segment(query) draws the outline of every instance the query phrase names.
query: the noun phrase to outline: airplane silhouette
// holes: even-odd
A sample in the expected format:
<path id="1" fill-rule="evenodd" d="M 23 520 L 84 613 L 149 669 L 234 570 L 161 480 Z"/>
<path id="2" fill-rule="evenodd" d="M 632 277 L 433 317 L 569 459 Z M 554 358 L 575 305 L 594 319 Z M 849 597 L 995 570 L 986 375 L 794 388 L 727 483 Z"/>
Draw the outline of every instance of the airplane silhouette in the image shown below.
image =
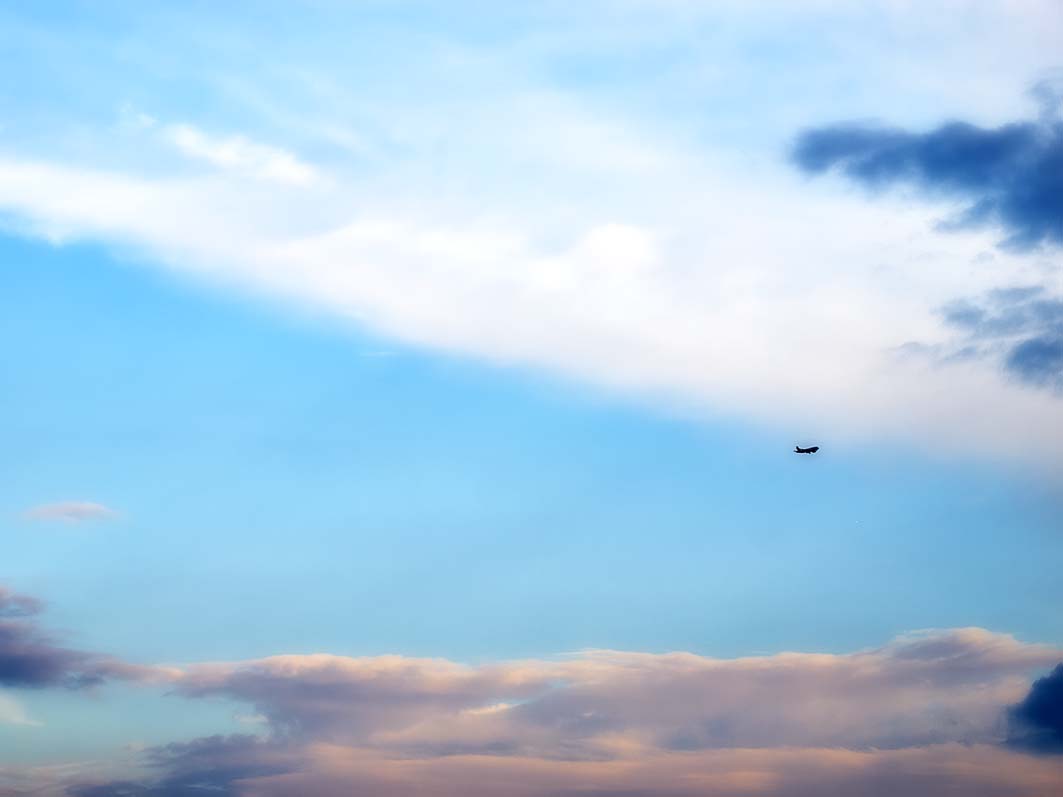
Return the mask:
<path id="1" fill-rule="evenodd" d="M 814 454 L 819 451 L 819 446 L 813 446 L 806 448 L 802 448 L 798 446 L 795 446 L 794 453 L 803 454 Z"/>

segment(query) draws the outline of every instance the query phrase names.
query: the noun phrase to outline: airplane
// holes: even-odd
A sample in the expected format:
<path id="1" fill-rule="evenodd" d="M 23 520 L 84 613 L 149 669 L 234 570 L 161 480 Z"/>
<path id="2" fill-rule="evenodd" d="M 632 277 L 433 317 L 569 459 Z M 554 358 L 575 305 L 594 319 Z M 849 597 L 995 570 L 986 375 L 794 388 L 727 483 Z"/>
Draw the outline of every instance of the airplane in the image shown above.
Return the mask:
<path id="1" fill-rule="evenodd" d="M 819 446 L 813 446 L 806 448 L 802 448 L 798 446 L 795 446 L 794 453 L 803 454 L 814 454 L 819 451 Z"/>

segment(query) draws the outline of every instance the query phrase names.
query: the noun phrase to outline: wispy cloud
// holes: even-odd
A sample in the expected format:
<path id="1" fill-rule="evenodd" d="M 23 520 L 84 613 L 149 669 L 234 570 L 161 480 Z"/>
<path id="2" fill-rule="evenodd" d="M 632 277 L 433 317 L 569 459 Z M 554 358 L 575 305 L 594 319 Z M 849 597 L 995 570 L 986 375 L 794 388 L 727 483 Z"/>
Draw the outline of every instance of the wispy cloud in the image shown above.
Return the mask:
<path id="1" fill-rule="evenodd" d="M 129 664 L 108 656 L 59 646 L 39 626 L 36 618 L 43 610 L 43 605 L 36 599 L 0 587 L 0 687 L 27 688 L 62 687 L 76 689 L 92 687 L 110 680 L 141 680 L 167 676 L 169 671 Z"/>
<path id="2" fill-rule="evenodd" d="M 190 124 L 178 124 L 165 127 L 164 135 L 181 153 L 190 158 L 204 161 L 218 168 L 265 180 L 298 185 L 312 183 L 317 177 L 317 171 L 311 166 L 285 150 L 255 142 L 241 135 L 211 135 Z"/>
<path id="3" fill-rule="evenodd" d="M 916 342 L 909 343 L 901 350 L 918 355 L 926 355 L 943 365 L 974 359 L 982 359 L 998 363 L 1006 374 L 1028 385 L 1045 388 L 1063 395 L 1063 298 L 1046 290 L 1045 286 L 1031 285 L 994 289 L 981 296 L 955 300 L 942 307 L 939 312 L 946 325 L 958 334 L 952 340 L 932 346 Z"/>
<path id="4" fill-rule="evenodd" d="M 99 503 L 84 501 L 63 501 L 54 503 L 39 505 L 26 510 L 23 514 L 27 519 L 41 521 L 60 521 L 70 523 L 78 523 L 95 520 L 103 520 L 115 518 L 119 514 L 114 510 Z"/>

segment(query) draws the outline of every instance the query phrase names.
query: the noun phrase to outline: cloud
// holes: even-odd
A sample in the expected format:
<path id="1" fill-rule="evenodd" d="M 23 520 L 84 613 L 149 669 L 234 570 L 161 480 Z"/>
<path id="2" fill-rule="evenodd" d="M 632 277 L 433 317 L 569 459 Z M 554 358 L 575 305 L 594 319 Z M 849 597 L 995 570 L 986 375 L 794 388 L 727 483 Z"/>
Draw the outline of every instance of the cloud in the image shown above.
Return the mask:
<path id="1" fill-rule="evenodd" d="M 929 349 L 916 345 L 914 351 L 933 354 L 942 363 L 969 358 L 980 358 L 998 361 L 1006 373 L 1023 382 L 1034 386 L 1063 391 L 1063 298 L 1050 294 L 1041 286 L 1033 285 L 990 290 L 979 298 L 953 301 L 941 308 L 940 314 L 947 325 L 960 333 L 960 337 L 947 345 Z"/>
<path id="2" fill-rule="evenodd" d="M 108 680 L 149 680 L 167 676 L 164 670 L 128 664 L 106 656 L 59 646 L 36 626 L 34 617 L 42 611 L 42 604 L 32 597 L 16 594 L 0 586 L 0 686 L 22 688 L 61 687 L 79 689 L 98 685 Z"/>
<path id="3" fill-rule="evenodd" d="M 1028 695 L 1019 703 L 1009 710 L 1010 723 L 1008 743 L 1018 748 L 1040 753 L 1063 754 L 1063 662 L 1049 674 L 1035 681 Z"/>
<path id="4" fill-rule="evenodd" d="M 165 127 L 165 138 L 187 157 L 206 162 L 216 167 L 259 179 L 297 185 L 312 183 L 318 176 L 317 171 L 291 153 L 281 149 L 257 143 L 241 135 L 213 136 L 190 124 L 178 124 Z"/>
<path id="5" fill-rule="evenodd" d="M 1030 257 L 1001 251 L 992 274 L 971 267 L 996 236 L 977 228 L 946 236 L 935 231 L 936 211 L 888 196 L 876 203 L 856 203 L 829 181 L 810 182 L 777 158 L 789 132 L 835 113 L 862 115 L 868 106 L 901 107 L 912 125 L 956 109 L 980 120 L 1017 107 L 1015 86 L 1056 56 L 1057 5 L 1040 1 L 1016 15 L 985 4 L 965 4 L 964 27 L 950 14 L 883 2 L 850 12 L 819 3 L 780 6 L 766 17 L 741 4 L 629 4 L 605 26 L 581 3 L 575 25 L 551 12 L 534 15 L 536 31 L 512 28 L 513 41 L 473 44 L 455 29 L 422 48 L 399 47 L 411 57 L 353 66 L 345 49 L 329 53 L 317 36 L 285 38 L 316 45 L 293 55 L 292 80 L 265 83 L 256 59 L 242 76 L 197 72 L 184 89 L 206 97 L 203 118 L 136 128 L 116 152 L 113 125 L 101 132 L 63 107 L 54 116 L 80 131 L 75 138 L 59 125 L 47 142 L 10 140 L 0 155 L 0 209 L 10 230 L 56 242 L 92 240 L 117 248 L 126 259 L 331 317 L 405 344 L 590 383 L 686 417 L 759 423 L 790 437 L 794 428 L 835 441 L 895 440 L 941 453 L 1020 459 L 1054 475 L 1063 463 L 1063 402 L 976 359 L 943 373 L 891 355 L 901 343 L 945 335 L 934 309 L 957 296 L 989 289 L 1005 270 L 1015 282 L 1027 279 Z M 646 68 L 615 83 L 571 76 L 608 75 L 635 56 Z M 989 69 L 975 56 L 988 50 L 1011 54 Z M 659 58 L 664 40 L 694 60 Z M 336 136 L 365 143 L 353 154 L 335 145 Z M 707 30 L 721 36 L 711 48 L 691 32 Z M 898 35 L 910 58 L 896 71 Z M 748 59 L 753 50 L 773 53 L 770 64 Z M 240 19 L 233 31 L 260 40 Z M 188 169 L 187 157 L 212 168 Z"/>
<path id="6" fill-rule="evenodd" d="M 685 653 L 590 651 L 565 657 L 467 665 L 439 659 L 289 655 L 160 671 L 157 679 L 187 699 L 224 698 L 252 706 L 266 718 L 265 736 L 213 736 L 144 749 L 127 773 L 85 774 L 64 781 L 68 797 L 169 797 L 200 793 L 254 796 L 359 794 L 387 797 L 416 793 L 432 797 L 541 797 L 572 794 L 679 797 L 739 795 L 785 797 L 906 794 L 921 797 L 951 792 L 990 797 L 1040 797 L 1063 784 L 1056 762 L 1027 753 L 1048 751 L 1058 735 L 1058 694 L 1063 667 L 1028 688 L 1030 674 L 1060 660 L 1063 651 L 975 628 L 910 633 L 876 649 L 846 654 L 783 653 L 761 657 L 718 659 Z"/>
<path id="7" fill-rule="evenodd" d="M 38 614 L 43 608 L 42 602 L 31 596 L 18 594 L 0 585 L 0 618 L 26 617 Z"/>
<path id="8" fill-rule="evenodd" d="M 240 783 L 251 778 L 259 778 L 291 771 L 297 756 L 280 744 L 263 741 L 248 735 L 216 736 L 151 748 L 144 753 L 145 762 L 149 767 L 164 773 L 158 779 L 146 782 L 126 780 L 74 784 L 65 791 L 71 797 L 184 797 L 204 793 L 223 796 L 242 794 Z"/>
<path id="9" fill-rule="evenodd" d="M 0 797 L 26 797 L 30 795 L 39 795 L 45 797 L 68 794 L 67 790 L 94 779 L 98 781 L 118 775 L 121 770 L 121 765 L 117 766 L 113 763 L 84 762 L 30 765 L 26 764 L 0 765 Z M 113 797 L 118 797 L 122 792 L 116 792 Z M 133 762 L 121 762 L 127 766 Z"/>
<path id="10" fill-rule="evenodd" d="M 115 518 L 118 513 L 102 504 L 83 501 L 64 501 L 33 507 L 25 511 L 24 516 L 30 520 L 57 521 L 76 523 L 94 520 L 101 520 Z"/>
<path id="11" fill-rule="evenodd" d="M 935 194 L 958 196 L 971 202 L 958 222 L 965 225 L 998 223 L 1011 234 L 1005 244 L 1026 249 L 1041 243 L 1063 245 L 1063 122 L 1053 119 L 1041 123 L 1017 122 L 989 129 L 963 122 L 951 122 L 927 133 L 913 133 L 899 129 L 846 124 L 808 130 L 799 136 L 793 154 L 796 164 L 807 173 L 819 174 L 837 166 L 850 179 L 873 188 L 908 183 Z"/>
<path id="12" fill-rule="evenodd" d="M 844 655 L 792 654 L 724 661 L 690 654 L 650 654 L 595 651 L 555 661 L 538 660 L 470 667 L 446 661 L 388 657 L 357 659 L 323 655 L 275 657 L 243 663 L 192 666 L 175 683 L 176 692 L 191 697 L 225 697 L 254 706 L 276 732 L 289 738 L 374 747 L 410 755 L 495 754 L 594 759 L 608 754 L 608 739 L 621 736 L 664 750 L 799 746 L 891 749 L 953 742 L 988 743 L 999 740 L 1000 712 L 1024 690 L 1028 672 L 1058 659 L 1059 651 L 975 628 L 903 637 L 877 650 Z"/>
<path id="13" fill-rule="evenodd" d="M 41 724 L 32 719 L 26 712 L 22 705 L 12 697 L 0 690 L 0 724 L 32 726 Z"/>
<path id="14" fill-rule="evenodd" d="M 31 232 L 59 241 L 81 237 L 100 238 L 140 249 L 148 262 L 329 313 L 412 345 L 474 355 L 496 364 L 529 366 L 641 396 L 695 417 L 708 412 L 821 431 L 833 438 L 893 437 L 961 453 L 981 452 L 1055 465 L 1063 455 L 1063 404 L 1000 379 L 996 370 L 974 363 L 943 376 L 895 359 L 889 352 L 927 329 L 934 308 L 971 286 L 970 262 L 989 242 L 961 235 L 944 254 L 925 212 L 897 206 L 853 206 L 851 202 L 807 195 L 807 189 L 711 174 L 693 160 L 678 184 L 657 179 L 653 195 L 687 196 L 672 219 L 643 224 L 598 221 L 571 229 L 521 229 L 535 213 L 517 223 L 466 216 L 460 202 L 417 210 L 407 203 L 358 196 L 294 195 L 280 191 L 248 198 L 245 184 L 221 176 L 147 179 L 43 164 L 0 162 L 0 207 L 18 210 Z M 345 219 L 347 204 L 374 208 L 371 215 Z M 1024 267 L 1016 257 L 1009 265 L 1019 275 Z M 972 425 L 987 430 L 982 436 L 967 434 Z"/>
<path id="15" fill-rule="evenodd" d="M 1007 369 L 1029 382 L 1050 386 L 1063 391 L 1063 324 L 1058 333 L 1030 338 L 1016 345 L 1009 354 L 1006 361 Z"/>
<path id="16" fill-rule="evenodd" d="M 1062 781 L 1054 763 L 991 746 L 944 745 L 895 751 L 862 751 L 796 748 L 711 750 L 688 753 L 645 749 L 619 739 L 610 758 L 598 760 L 550 760 L 521 756 L 459 755 L 431 758 L 396 756 L 338 745 L 310 745 L 295 756 L 278 754 L 276 747 L 261 743 L 236 743 L 216 737 L 192 743 L 209 763 L 191 766 L 173 761 L 158 780 L 101 782 L 70 787 L 66 793 L 72 797 L 174 797 L 209 792 L 246 797 L 338 796 L 397 797 L 414 794 L 430 797 L 807 797 L 894 797 L 934 797 L 947 792 L 971 797 L 1042 797 L 1055 791 Z"/>

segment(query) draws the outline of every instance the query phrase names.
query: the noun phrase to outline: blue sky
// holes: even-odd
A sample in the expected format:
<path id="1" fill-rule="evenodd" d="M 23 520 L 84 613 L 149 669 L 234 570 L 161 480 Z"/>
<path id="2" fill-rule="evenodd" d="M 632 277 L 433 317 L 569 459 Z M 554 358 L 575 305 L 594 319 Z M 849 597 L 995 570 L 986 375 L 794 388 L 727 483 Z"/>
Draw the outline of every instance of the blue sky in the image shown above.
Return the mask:
<path id="1" fill-rule="evenodd" d="M 887 750 L 882 767 L 952 769 L 957 742 L 1009 773 L 1035 772 L 1026 735 L 998 731 L 1008 711 L 1063 654 L 1063 353 L 1063 281 L 1057 201 L 1063 173 L 1058 44 L 1063 18 L 1052 4 L 961 3 L 963 15 L 881 1 L 840 12 L 823 4 L 592 3 L 576 11 L 551 3 L 501 11 L 477 2 L 229 5 L 0 4 L 0 44 L 16 78 L 0 88 L 0 535 L 0 793 L 122 794 L 118 781 L 139 780 L 143 794 L 190 794 L 207 782 L 239 794 L 387 792 L 398 759 L 460 769 L 471 750 L 528 760 L 637 761 L 647 790 L 684 795 L 664 774 L 681 751 L 810 749 Z M 787 673 L 754 689 L 740 714 L 681 717 L 626 705 L 654 684 L 690 705 L 725 706 L 727 689 L 675 676 L 674 650 L 743 690 L 772 666 Z M 797 773 L 786 760 L 705 760 L 714 774 L 750 768 L 825 790 L 854 788 L 825 752 L 821 771 Z M 805 734 L 775 736 L 751 718 L 797 697 L 770 691 L 791 679 L 814 697 L 792 709 Z M 860 681 L 869 660 L 884 678 L 851 694 L 815 679 L 826 661 Z M 833 728 L 814 708 L 836 700 L 867 720 Z M 919 678 L 941 692 L 897 691 L 913 660 L 941 669 Z M 325 718 L 309 695 L 327 687 L 349 714 Z M 609 768 L 572 774 L 576 787 L 610 788 Z M 480 776 L 444 768 L 428 780 L 467 786 Z M 794 443 L 823 446 L 814 458 L 790 454 Z M 589 715 L 637 718 L 584 728 Z M 208 753 L 232 768 L 198 769 Z M 625 651 L 603 663 L 584 650 Z"/>
<path id="2" fill-rule="evenodd" d="M 54 620 L 109 651 L 148 661 L 247 658 L 284 650 L 326 650 L 353 655 L 394 652 L 472 659 L 541 655 L 587 647 L 691 650 L 724 656 L 781 649 L 848 650 L 915 627 L 1002 626 L 1037 640 L 1058 637 L 1058 496 L 1052 489 L 978 463 L 932 462 L 899 448 L 829 447 L 813 462 L 787 455 L 791 441 L 744 425 L 689 422 L 620 398 L 453 358 L 437 357 L 178 284 L 84 246 L 57 248 L 8 240 L 10 311 L 5 320 L 5 357 L 19 377 L 5 392 L 5 438 L 14 454 L 5 473 L 7 532 L 18 544 L 7 558 L 8 579 L 23 591 L 51 596 Z M 121 516 L 77 525 L 22 518 L 22 509 L 68 497 L 98 500 Z M 281 587 L 300 597 L 262 613 Z"/>

